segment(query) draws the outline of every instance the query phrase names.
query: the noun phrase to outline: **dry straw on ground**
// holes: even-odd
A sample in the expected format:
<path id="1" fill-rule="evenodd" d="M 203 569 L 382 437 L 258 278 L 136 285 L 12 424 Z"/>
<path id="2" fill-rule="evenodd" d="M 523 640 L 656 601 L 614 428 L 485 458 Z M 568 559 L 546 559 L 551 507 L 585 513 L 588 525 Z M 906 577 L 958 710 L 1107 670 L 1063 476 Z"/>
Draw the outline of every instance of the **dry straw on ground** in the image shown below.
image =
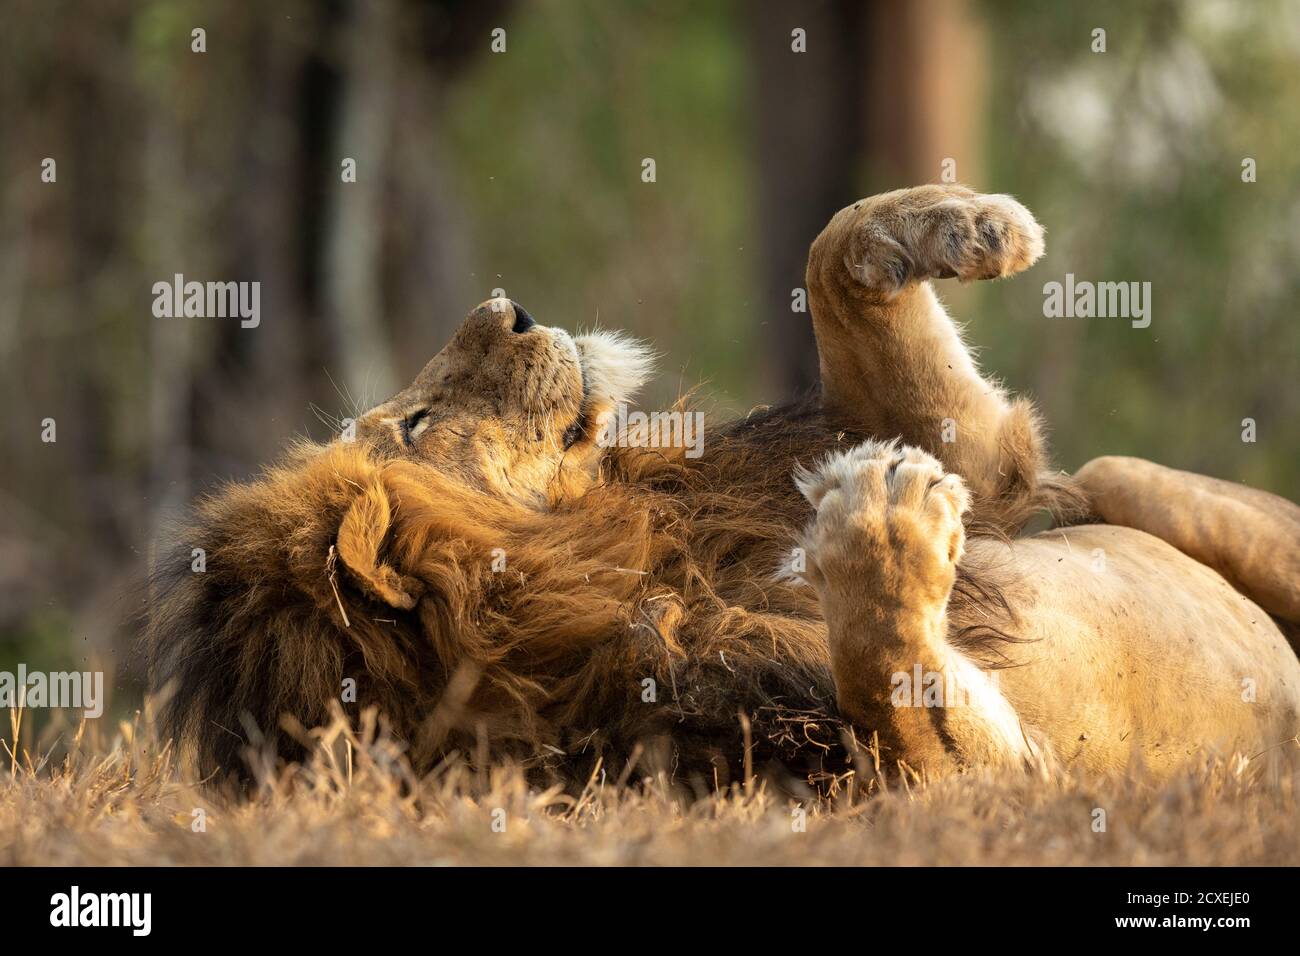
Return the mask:
<path id="1" fill-rule="evenodd" d="M 578 796 L 530 787 L 520 769 L 504 766 L 477 772 L 455 758 L 419 780 L 402 763 L 400 752 L 371 727 L 354 735 L 342 721 L 316 732 L 319 744 L 311 760 L 301 766 L 259 768 L 253 795 L 232 800 L 180 778 L 169 746 L 158 746 L 143 717 L 120 727 L 113 740 L 97 740 L 94 729 L 72 728 L 44 751 L 22 746 L 14 759 L 11 733 L 4 746 L 10 763 L 0 773 L 0 865 L 251 865 L 636 864 L 914 865 L 918 864 L 1219 865 L 1300 863 L 1300 819 L 1296 818 L 1300 776 L 1268 774 L 1240 760 L 1204 759 L 1170 781 L 1157 784 L 1140 774 L 1102 781 L 1073 776 L 1049 783 L 1032 776 L 970 775 L 937 783 L 864 788 L 849 775 L 829 795 L 800 801 L 759 780 L 700 798 L 688 797 L 660 776 L 620 786 L 598 774 Z M 1105 810 L 1105 832 L 1095 830 L 1096 810 Z"/>

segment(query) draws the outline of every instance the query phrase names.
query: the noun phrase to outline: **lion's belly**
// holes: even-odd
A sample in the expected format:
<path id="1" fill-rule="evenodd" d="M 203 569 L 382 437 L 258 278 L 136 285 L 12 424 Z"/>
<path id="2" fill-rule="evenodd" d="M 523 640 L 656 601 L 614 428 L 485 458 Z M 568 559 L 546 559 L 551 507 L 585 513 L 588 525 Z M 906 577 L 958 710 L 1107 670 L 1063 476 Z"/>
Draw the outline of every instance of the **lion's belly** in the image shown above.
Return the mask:
<path id="1" fill-rule="evenodd" d="M 1011 605 L 1022 621 L 1021 634 L 1034 642 L 1019 647 L 1016 656 L 1025 666 L 998 671 L 999 684 L 1024 723 L 1046 735 L 1060 760 L 1098 771 L 1123 767 L 1138 752 L 1153 769 L 1171 768 L 1201 750 L 1255 754 L 1300 732 L 1300 662 L 1271 618 L 1213 571 L 1142 531 L 1110 526 L 1085 526 L 1052 531 L 1010 543 L 972 542 L 973 558 L 996 560 L 1006 571 Z"/>

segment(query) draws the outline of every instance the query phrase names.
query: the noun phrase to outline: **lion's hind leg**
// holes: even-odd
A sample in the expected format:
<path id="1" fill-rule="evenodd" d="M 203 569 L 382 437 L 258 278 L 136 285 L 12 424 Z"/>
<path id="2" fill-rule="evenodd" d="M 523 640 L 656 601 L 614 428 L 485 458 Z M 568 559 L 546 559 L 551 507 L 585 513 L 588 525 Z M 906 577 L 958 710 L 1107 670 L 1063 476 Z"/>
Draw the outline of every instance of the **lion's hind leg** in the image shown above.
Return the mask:
<path id="1" fill-rule="evenodd" d="M 1108 523 L 1139 529 L 1166 541 L 1184 553 L 1219 572 L 1233 586 L 1271 614 L 1293 625 L 1300 624 L 1300 507 L 1276 495 L 1218 479 L 1169 468 L 1139 458 L 1111 456 L 1091 460 L 1074 475 L 1090 497 L 1094 513 Z M 1297 646 L 1300 627 L 1287 629 L 1293 646 Z"/>

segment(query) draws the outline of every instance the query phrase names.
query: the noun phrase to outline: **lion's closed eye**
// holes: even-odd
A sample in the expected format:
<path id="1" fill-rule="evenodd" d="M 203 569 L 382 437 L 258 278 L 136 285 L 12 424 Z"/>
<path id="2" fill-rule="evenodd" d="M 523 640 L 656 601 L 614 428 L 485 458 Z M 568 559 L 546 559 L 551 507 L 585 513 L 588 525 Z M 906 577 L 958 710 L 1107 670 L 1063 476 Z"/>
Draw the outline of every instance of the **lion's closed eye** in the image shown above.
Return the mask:
<path id="1" fill-rule="evenodd" d="M 420 409 L 406 415 L 401 421 L 399 425 L 403 442 L 408 447 L 413 447 L 415 439 L 429 426 L 429 409 Z"/>

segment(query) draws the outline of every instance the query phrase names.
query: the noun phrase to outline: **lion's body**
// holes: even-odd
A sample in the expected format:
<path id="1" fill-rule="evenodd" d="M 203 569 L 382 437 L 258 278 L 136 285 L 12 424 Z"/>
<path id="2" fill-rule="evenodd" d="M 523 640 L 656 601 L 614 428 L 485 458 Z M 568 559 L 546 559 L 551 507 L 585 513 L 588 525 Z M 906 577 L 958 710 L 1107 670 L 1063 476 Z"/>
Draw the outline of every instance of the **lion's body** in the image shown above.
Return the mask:
<path id="1" fill-rule="evenodd" d="M 1231 588 L 1219 574 L 1143 531 L 1115 526 L 1085 525 L 1050 531 L 1006 544 L 993 541 L 971 542 L 970 557 L 1002 563 L 1011 604 L 1022 624 L 1020 634 L 1028 643 L 1016 649 L 1019 666 L 997 672 L 1000 688 L 1025 725 L 1041 731 L 1059 760 L 1098 771 L 1120 770 L 1137 754 L 1161 774 L 1203 750 L 1252 755 L 1294 737 L 1300 726 L 1300 662 L 1272 618 L 1251 600 Z"/>
<path id="2" fill-rule="evenodd" d="M 1080 484 L 1047 472 L 1034 413 L 981 378 L 925 281 L 927 275 L 997 276 L 1025 267 L 1042 249 L 1032 216 L 1008 199 L 928 187 L 862 202 L 840 213 L 813 247 L 808 279 L 823 361 L 823 394 L 713 431 L 698 461 L 678 449 L 600 448 L 590 433 L 626 388 L 609 359 L 621 343 L 539 332 L 520 307 L 482 307 L 412 387 L 365 417 L 366 440 L 303 448 L 254 483 L 231 486 L 203 504 L 181 551 L 203 546 L 209 559 L 201 576 L 177 559 L 160 581 L 148 639 L 155 683 L 172 693 L 164 716 L 203 767 L 237 767 L 244 740 L 275 737 L 281 754 L 334 707 L 378 707 L 423 767 L 456 748 L 475 753 L 485 743 L 578 777 L 600 758 L 617 773 L 638 753 L 707 784 L 768 758 L 810 774 L 852 770 L 851 741 L 879 737 L 878 757 L 940 772 L 961 765 L 1064 761 L 1101 771 L 1121 768 L 1135 755 L 1163 771 L 1201 747 L 1255 753 L 1285 742 L 1300 730 L 1300 663 L 1275 622 L 1245 594 L 1287 594 L 1221 527 L 1214 540 L 1184 532 L 1178 550 L 1139 529 L 1073 524 L 1027 538 L 1014 537 L 1032 513 L 1047 510 L 1067 521 L 1098 512 L 1099 475 L 1114 483 L 1114 467 L 1081 474 Z M 466 413 L 456 398 L 476 364 L 522 348 L 532 350 L 494 389 L 523 382 L 523 413 L 508 411 L 496 390 Z M 1250 500 L 1249 521 L 1300 510 L 1268 495 Z M 853 266 L 867 255 L 891 256 L 883 228 L 909 253 L 882 270 Z M 571 384 L 582 378 L 579 399 L 533 376 L 541 365 Z M 931 705 L 932 673 L 961 699 Z M 930 454 L 868 440 L 901 436 Z M 509 468 L 493 448 L 509 441 Z M 950 421 L 961 439 L 938 438 Z"/>

